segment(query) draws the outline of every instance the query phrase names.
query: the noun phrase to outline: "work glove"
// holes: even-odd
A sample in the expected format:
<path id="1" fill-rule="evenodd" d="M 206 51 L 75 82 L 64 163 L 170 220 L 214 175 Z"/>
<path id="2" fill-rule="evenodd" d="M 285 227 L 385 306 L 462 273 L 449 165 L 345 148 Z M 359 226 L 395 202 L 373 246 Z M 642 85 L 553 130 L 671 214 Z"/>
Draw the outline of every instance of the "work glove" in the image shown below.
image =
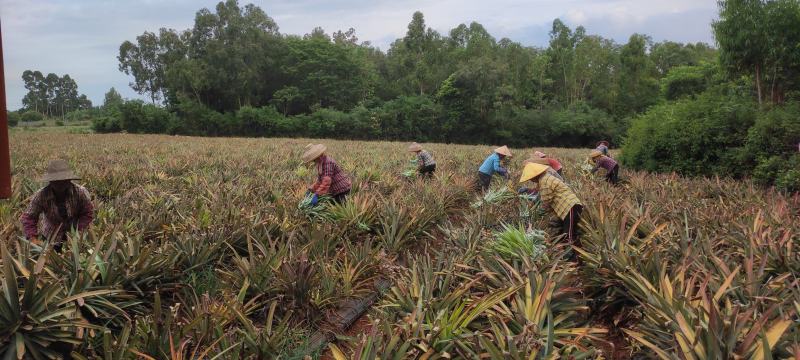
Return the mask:
<path id="1" fill-rule="evenodd" d="M 311 203 L 312 206 L 316 206 L 318 204 L 319 200 L 318 195 L 316 194 L 314 194 L 312 198 Z"/>
<path id="2" fill-rule="evenodd" d="M 312 192 L 310 189 L 306 191 L 305 196 L 308 196 L 312 194 Z"/>

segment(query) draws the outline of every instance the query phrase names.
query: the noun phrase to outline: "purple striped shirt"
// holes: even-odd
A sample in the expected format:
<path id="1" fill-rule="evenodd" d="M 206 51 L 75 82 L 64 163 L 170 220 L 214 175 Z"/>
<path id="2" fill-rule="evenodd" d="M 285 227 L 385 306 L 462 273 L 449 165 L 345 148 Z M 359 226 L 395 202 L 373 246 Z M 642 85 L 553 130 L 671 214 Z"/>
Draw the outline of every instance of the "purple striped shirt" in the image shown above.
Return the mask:
<path id="1" fill-rule="evenodd" d="M 601 155 L 595 161 L 596 165 L 592 171 L 596 171 L 600 168 L 604 168 L 608 171 L 612 171 L 618 164 L 615 160 L 607 156 Z"/>

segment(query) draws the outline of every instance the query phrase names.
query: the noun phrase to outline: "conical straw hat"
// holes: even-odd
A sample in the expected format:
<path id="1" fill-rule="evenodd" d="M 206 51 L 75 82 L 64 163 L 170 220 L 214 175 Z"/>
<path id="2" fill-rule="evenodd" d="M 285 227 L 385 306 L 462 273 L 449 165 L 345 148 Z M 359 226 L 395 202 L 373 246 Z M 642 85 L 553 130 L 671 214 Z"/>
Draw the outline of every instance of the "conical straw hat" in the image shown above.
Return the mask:
<path id="1" fill-rule="evenodd" d="M 547 170 L 548 167 L 544 165 L 533 163 L 529 163 L 524 167 L 522 175 L 520 179 L 520 183 L 530 180 L 543 173 Z"/>
<path id="2" fill-rule="evenodd" d="M 303 162 L 310 162 L 315 160 L 321 156 L 327 149 L 325 145 L 321 144 L 317 144 L 313 145 L 310 144 L 306 146 L 306 150 L 302 157 Z"/>
<path id="3" fill-rule="evenodd" d="M 592 150 L 590 153 L 590 158 L 595 158 L 600 156 L 603 154 L 600 151 L 596 150 Z"/>
<path id="4" fill-rule="evenodd" d="M 42 179 L 43 182 L 61 181 L 68 180 L 76 180 L 81 179 L 71 170 L 67 161 L 58 159 L 59 160 L 54 160 L 49 163 L 46 171 Z"/>
<path id="5" fill-rule="evenodd" d="M 504 146 L 497 148 L 493 151 L 495 152 L 502 155 L 510 157 L 512 157 L 512 154 L 507 146 L 504 145 Z"/>
<path id="6" fill-rule="evenodd" d="M 420 151 L 422 150 L 422 146 L 419 144 L 415 142 L 410 145 L 409 144 L 408 151 L 411 152 L 415 152 Z"/>

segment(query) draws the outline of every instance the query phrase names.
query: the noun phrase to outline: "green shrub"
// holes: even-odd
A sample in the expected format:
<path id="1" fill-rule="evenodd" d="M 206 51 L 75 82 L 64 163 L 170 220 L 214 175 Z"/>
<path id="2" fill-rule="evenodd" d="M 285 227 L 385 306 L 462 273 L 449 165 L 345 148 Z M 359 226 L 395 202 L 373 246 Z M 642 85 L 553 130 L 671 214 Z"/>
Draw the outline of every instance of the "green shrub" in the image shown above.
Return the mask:
<path id="1" fill-rule="evenodd" d="M 35 111 L 27 111 L 21 115 L 21 119 L 20 120 L 24 122 L 36 122 L 44 120 L 44 116 L 40 113 Z"/>
<path id="2" fill-rule="evenodd" d="M 738 177 L 748 174 L 749 168 L 742 165 L 745 159 L 743 147 L 747 138 L 747 131 L 754 123 L 757 116 L 757 106 L 749 96 L 741 96 L 725 85 L 713 90 L 703 93 L 692 99 L 687 98 L 674 102 L 655 106 L 634 119 L 624 142 L 622 160 L 624 164 L 633 168 L 651 171 L 668 172 L 674 171 L 686 175 L 700 175 L 723 174 Z"/>
<path id="3" fill-rule="evenodd" d="M 132 100 L 124 103 L 119 107 L 121 116 L 120 119 L 120 125 L 122 129 L 130 133 L 165 133 L 169 125 L 174 119 L 174 115 L 164 108 L 151 104 L 147 104 L 140 100 Z"/>
<path id="4" fill-rule="evenodd" d="M 711 83 L 713 76 L 717 73 L 718 67 L 712 64 L 704 64 L 697 66 L 679 66 L 671 69 L 667 75 L 661 81 L 662 95 L 668 100 L 676 100 L 684 97 L 691 96 L 701 93 L 707 89 Z"/>
<path id="5" fill-rule="evenodd" d="M 19 113 L 15 111 L 10 111 L 12 112 L 7 112 L 8 125 L 11 127 L 17 126 L 19 122 L 21 117 Z"/>
<path id="6" fill-rule="evenodd" d="M 119 117 L 109 116 L 100 116 L 92 119 L 92 128 L 95 132 L 100 133 L 111 133 L 118 132 L 122 131 L 122 129 Z"/>
<path id="7" fill-rule="evenodd" d="M 773 185 L 782 190 L 791 192 L 800 191 L 800 155 L 798 151 L 798 142 L 800 142 L 800 102 L 792 102 L 769 110 L 758 117 L 753 127 L 749 129 L 746 146 L 747 154 L 747 164 L 755 166 L 753 177 L 758 183 L 766 185 Z"/>
<path id="8" fill-rule="evenodd" d="M 63 121 L 61 120 L 56 120 L 54 123 L 55 126 L 63 126 L 65 125 Z"/>

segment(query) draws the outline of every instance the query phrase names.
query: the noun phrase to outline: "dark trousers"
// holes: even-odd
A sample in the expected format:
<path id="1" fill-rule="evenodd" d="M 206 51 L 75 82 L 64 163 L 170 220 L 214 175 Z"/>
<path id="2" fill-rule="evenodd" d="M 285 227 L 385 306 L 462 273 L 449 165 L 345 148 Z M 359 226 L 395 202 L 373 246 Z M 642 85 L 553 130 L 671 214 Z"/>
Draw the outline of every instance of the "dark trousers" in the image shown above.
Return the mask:
<path id="1" fill-rule="evenodd" d="M 583 207 L 580 205 L 574 205 L 570 210 L 566 217 L 562 221 L 562 234 L 567 235 L 567 238 L 571 245 L 580 246 L 579 233 L 579 228 L 580 218 L 582 211 Z"/>
<path id="2" fill-rule="evenodd" d="M 488 190 L 491 184 L 492 177 L 490 175 L 482 173 L 483 172 L 478 172 L 478 177 L 476 186 L 476 190 L 483 191 L 484 191 Z"/>
<path id="3" fill-rule="evenodd" d="M 436 169 L 436 164 L 432 164 L 420 168 L 418 172 L 421 177 L 426 178 L 432 178 Z"/>
<path id="4" fill-rule="evenodd" d="M 341 204 L 345 203 L 350 192 L 350 190 L 346 191 L 332 196 L 332 199 L 333 203 L 337 204 Z"/>
<path id="5" fill-rule="evenodd" d="M 619 169 L 619 165 L 615 165 L 613 169 L 607 172 L 606 176 L 606 180 L 610 183 L 614 185 L 618 184 L 619 180 L 618 175 Z"/>

